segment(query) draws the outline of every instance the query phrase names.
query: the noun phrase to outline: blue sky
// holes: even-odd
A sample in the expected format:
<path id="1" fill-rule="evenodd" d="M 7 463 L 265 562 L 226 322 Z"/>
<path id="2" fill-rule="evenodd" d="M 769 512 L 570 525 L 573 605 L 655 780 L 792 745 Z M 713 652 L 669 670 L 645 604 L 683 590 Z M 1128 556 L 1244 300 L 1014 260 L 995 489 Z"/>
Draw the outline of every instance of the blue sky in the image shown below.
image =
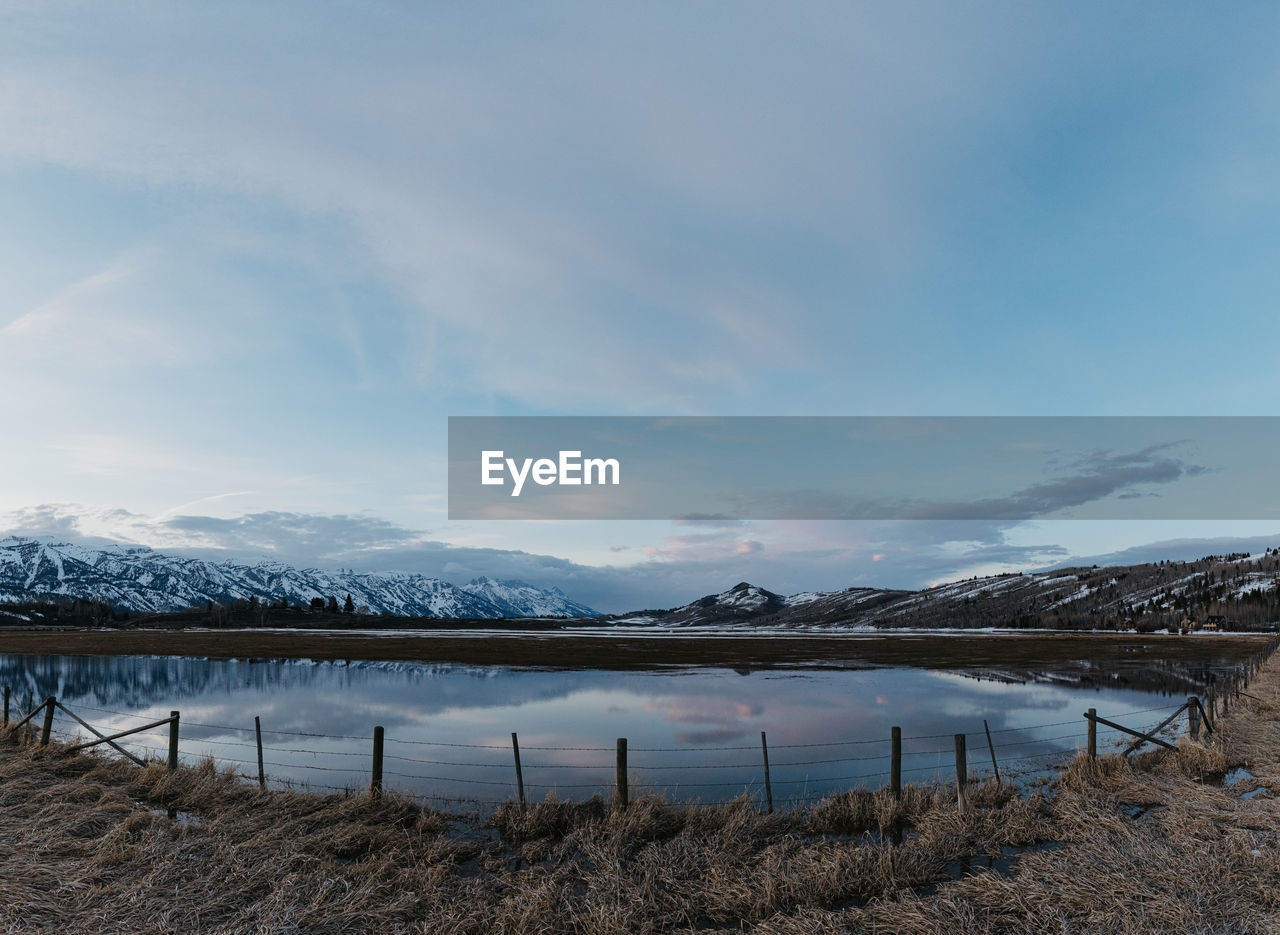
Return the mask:
<path id="1" fill-rule="evenodd" d="M 448 415 L 1277 415 L 1280 76 L 1275 5 L 1109 4 L 537 4 L 41 4 L 0 2 L 0 529 L 122 539 L 213 554 L 271 554 L 307 564 L 414 568 L 454 579 L 484 571 L 582 590 L 608 609 L 670 604 L 750 578 L 779 591 L 867 583 L 918 585 L 957 574 L 1101 555 L 1154 542 L 1266 536 L 1279 532 L 1269 523 L 776 523 L 699 527 L 657 523 L 448 522 L 444 507 Z"/>

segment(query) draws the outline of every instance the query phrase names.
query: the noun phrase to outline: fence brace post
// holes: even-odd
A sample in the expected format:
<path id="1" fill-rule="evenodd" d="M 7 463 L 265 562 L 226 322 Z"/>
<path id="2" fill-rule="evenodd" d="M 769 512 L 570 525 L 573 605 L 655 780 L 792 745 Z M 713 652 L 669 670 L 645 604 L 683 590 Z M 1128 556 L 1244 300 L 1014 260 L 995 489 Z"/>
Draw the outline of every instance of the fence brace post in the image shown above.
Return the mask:
<path id="1" fill-rule="evenodd" d="M 1000 774 L 989 727 L 987 720 L 984 718 L 984 729 L 988 743 L 992 763 L 996 781 L 998 786 L 1002 784 Z"/>
<path id="2" fill-rule="evenodd" d="M 1088 723 L 1087 733 L 1088 735 L 1088 757 L 1092 760 L 1096 759 L 1097 755 L 1097 735 L 1096 708 L 1090 708 L 1087 715 Z"/>

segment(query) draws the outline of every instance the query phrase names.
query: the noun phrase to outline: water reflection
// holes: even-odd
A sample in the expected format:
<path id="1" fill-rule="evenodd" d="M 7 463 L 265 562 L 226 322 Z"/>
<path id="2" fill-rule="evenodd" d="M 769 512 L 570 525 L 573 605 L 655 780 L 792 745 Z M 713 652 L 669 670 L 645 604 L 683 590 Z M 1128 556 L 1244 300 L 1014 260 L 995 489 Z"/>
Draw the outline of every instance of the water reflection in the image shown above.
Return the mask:
<path id="1" fill-rule="evenodd" d="M 183 757 L 208 756 L 255 776 L 254 716 L 262 718 L 267 776 L 275 783 L 290 781 L 321 788 L 366 787 L 373 725 L 386 727 L 386 784 L 426 797 L 493 802 L 515 795 L 510 733 L 519 733 L 526 789 L 534 800 L 550 792 L 575 799 L 610 790 L 615 771 L 615 738 L 628 737 L 632 794 L 652 787 L 679 797 L 713 801 L 764 792 L 759 732 L 767 731 L 775 800 L 812 798 L 836 789 L 887 783 L 890 727 L 902 727 L 905 782 L 954 775 L 953 733 L 967 732 L 971 774 L 991 767 L 982 721 L 987 720 L 1005 776 L 1042 768 L 1055 752 L 1073 751 L 1086 735 L 1082 711 L 1092 706 L 1105 716 L 1177 705 L 1178 700 L 1152 695 L 1148 681 L 1108 676 L 1086 679 L 1063 673 L 958 673 L 909 668 L 744 670 L 691 668 L 655 672 L 555 671 L 401 663 L 217 660 L 164 657 L 0 656 L 0 683 L 10 687 L 16 699 L 54 696 L 106 733 L 181 710 Z M 168 740 L 158 732 L 134 739 L 134 746 L 159 755 Z M 1162 714 L 1131 715 L 1127 723 L 1154 724 Z M 77 725 L 59 714 L 57 729 L 70 737 Z M 1186 695 L 1186 673 L 1171 688 Z"/>

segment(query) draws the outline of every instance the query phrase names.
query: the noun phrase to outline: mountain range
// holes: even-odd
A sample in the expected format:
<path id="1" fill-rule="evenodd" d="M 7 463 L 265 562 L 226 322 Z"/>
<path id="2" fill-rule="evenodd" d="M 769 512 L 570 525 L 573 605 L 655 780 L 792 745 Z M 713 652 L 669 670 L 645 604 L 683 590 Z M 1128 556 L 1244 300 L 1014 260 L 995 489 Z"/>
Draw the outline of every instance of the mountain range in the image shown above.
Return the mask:
<path id="1" fill-rule="evenodd" d="M 280 562 L 213 562 L 167 555 L 145 547 L 114 545 L 96 549 L 47 538 L 12 537 L 0 541 L 0 604 L 56 596 L 97 599 L 123 611 L 163 612 L 255 597 L 266 603 L 308 604 L 315 598 L 352 598 L 353 605 L 369 613 L 411 617 L 488 619 L 541 617 L 592 618 L 592 623 L 625 628 L 959 628 L 1014 627 L 1057 629 L 1158 628 L 1179 626 L 1184 620 L 1214 621 L 1235 629 L 1269 629 L 1280 620 L 1280 547 L 1259 553 L 1209 556 L 1190 562 L 1169 561 L 1123 566 L 1065 568 L 972 578 L 918 590 L 859 587 L 783 595 L 746 582 L 672 609 L 601 615 L 555 588 L 542 589 L 523 582 L 480 577 L 460 586 L 435 578 L 405 572 L 361 573 L 298 569 Z"/>
<path id="2" fill-rule="evenodd" d="M 521 582 L 479 577 L 462 586 L 418 574 L 396 572 L 378 573 L 329 572 L 316 569 L 298 569 L 281 562 L 213 562 L 167 555 L 146 547 L 114 545 L 92 548 L 45 537 L 11 537 L 0 540 L 0 603 L 50 596 L 63 596 L 99 600 L 125 610 L 147 612 L 174 611 L 215 602 L 257 597 L 265 602 L 285 601 L 306 605 L 313 599 L 335 597 L 341 605 L 349 593 L 354 605 L 375 614 L 449 618 L 558 617 L 598 617 L 594 609 L 570 599 L 557 588 L 543 589 Z"/>
<path id="3" fill-rule="evenodd" d="M 599 622 L 616 626 L 681 628 L 761 627 L 766 628 L 858 627 L 935 629 L 1000 627 L 1061 629 L 1156 628 L 1178 627 L 1186 619 L 1237 629 L 1274 629 L 1280 618 L 1280 547 L 1257 554 L 1212 555 L 1191 562 L 1161 562 L 1127 566 L 1079 567 L 971 578 L 921 590 L 852 587 L 832 592 L 806 592 L 785 596 L 746 582 L 670 610 L 651 610 L 602 617 Z"/>

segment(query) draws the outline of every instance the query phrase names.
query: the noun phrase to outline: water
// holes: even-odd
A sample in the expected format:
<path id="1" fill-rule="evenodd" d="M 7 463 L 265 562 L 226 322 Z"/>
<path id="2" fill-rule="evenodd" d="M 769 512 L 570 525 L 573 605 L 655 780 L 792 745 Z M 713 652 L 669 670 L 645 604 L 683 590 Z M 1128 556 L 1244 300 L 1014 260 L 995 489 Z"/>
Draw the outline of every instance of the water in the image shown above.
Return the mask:
<path id="1" fill-rule="evenodd" d="M 386 727 L 385 784 L 438 804 L 451 801 L 489 805 L 516 795 L 511 732 L 519 736 L 526 793 L 531 800 L 609 795 L 615 777 L 617 737 L 628 738 L 631 794 L 653 789 L 684 800 L 725 801 L 745 792 L 763 800 L 761 731 L 767 731 L 774 798 L 778 806 L 853 787 L 877 788 L 888 783 L 890 727 L 902 727 L 904 783 L 955 777 L 954 733 L 966 732 L 970 775 L 981 775 L 992 767 L 982 720 L 988 721 L 1003 777 L 1032 779 L 1085 744 L 1087 707 L 1136 727 L 1153 725 L 1186 698 L 1184 682 L 1173 696 L 1152 693 L 1150 680 L 1067 668 L 999 675 L 907 668 L 770 668 L 756 671 L 692 667 L 654 671 L 549 670 L 407 663 L 319 663 L 303 660 L 217 660 L 171 657 L 0 656 L 0 683 L 12 688 L 16 713 L 27 691 L 38 701 L 51 694 L 105 734 L 181 711 L 181 756 L 188 761 L 212 755 L 220 765 L 257 778 L 254 715 L 262 719 L 266 775 L 274 786 L 293 782 L 321 790 L 368 787 L 373 725 Z M 167 750 L 167 727 L 128 739 L 129 750 L 162 758 Z M 54 726 L 63 739 L 82 729 L 60 712 Z M 1099 731 L 1100 748 L 1114 740 L 1109 731 Z"/>

